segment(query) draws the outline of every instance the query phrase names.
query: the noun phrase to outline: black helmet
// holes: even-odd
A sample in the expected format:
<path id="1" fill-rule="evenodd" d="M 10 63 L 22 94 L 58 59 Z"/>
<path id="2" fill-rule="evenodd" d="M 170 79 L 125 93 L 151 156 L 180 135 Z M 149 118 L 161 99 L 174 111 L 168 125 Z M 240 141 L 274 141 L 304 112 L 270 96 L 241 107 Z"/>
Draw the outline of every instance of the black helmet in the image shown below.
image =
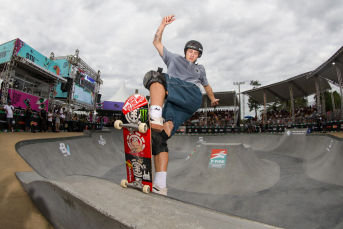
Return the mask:
<path id="1" fill-rule="evenodd" d="M 199 52 L 199 54 L 198 58 L 200 58 L 201 57 L 203 52 L 203 48 L 200 42 L 193 40 L 191 40 L 187 42 L 184 49 L 185 56 L 186 54 L 187 49 L 193 49 Z"/>

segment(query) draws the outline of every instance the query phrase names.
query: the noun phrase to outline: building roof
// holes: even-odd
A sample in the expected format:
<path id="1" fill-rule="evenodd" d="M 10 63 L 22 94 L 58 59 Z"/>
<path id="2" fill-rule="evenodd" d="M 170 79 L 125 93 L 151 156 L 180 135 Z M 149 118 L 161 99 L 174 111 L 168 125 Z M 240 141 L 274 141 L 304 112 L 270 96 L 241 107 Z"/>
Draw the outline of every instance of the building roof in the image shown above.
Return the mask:
<path id="1" fill-rule="evenodd" d="M 280 82 L 273 84 L 242 92 L 244 94 L 248 95 L 257 101 L 261 103 L 264 101 L 263 94 L 265 91 L 267 98 L 267 103 L 290 100 L 290 91 L 289 86 L 292 86 L 293 94 L 293 98 L 308 96 L 316 93 L 315 78 L 305 79 L 311 72 L 307 72 Z M 323 91 L 331 88 L 329 84 L 326 79 L 320 77 L 321 81 L 321 87 L 322 85 L 321 91 Z"/>
<path id="2" fill-rule="evenodd" d="M 130 95 L 127 90 L 125 84 L 124 80 L 123 82 L 122 80 L 122 84 L 121 86 L 115 95 L 108 100 L 106 101 L 119 102 L 125 102 Z"/>
<path id="3" fill-rule="evenodd" d="M 338 51 L 325 62 L 316 69 L 310 73 L 308 74 L 307 79 L 309 79 L 317 75 L 325 78 L 329 80 L 336 85 L 339 86 L 339 85 L 336 68 L 340 69 L 341 74 L 343 74 L 343 45 Z"/>

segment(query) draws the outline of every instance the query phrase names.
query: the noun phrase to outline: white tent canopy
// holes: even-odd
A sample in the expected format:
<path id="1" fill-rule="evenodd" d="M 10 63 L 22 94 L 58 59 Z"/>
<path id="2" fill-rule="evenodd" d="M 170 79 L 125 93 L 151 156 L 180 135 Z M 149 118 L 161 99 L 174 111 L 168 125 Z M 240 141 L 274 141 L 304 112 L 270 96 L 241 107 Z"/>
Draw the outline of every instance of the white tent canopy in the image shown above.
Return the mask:
<path id="1" fill-rule="evenodd" d="M 127 90 L 125 84 L 124 80 L 123 82 L 122 80 L 122 84 L 120 88 L 114 96 L 108 100 L 106 101 L 119 102 L 125 102 L 130 95 Z"/>

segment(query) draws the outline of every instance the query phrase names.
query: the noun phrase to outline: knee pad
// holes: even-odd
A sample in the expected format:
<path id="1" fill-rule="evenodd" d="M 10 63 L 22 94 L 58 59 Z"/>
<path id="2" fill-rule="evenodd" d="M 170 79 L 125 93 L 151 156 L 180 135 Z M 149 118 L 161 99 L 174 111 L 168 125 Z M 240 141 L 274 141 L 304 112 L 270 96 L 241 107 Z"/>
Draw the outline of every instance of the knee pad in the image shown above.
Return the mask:
<path id="1" fill-rule="evenodd" d="M 169 138 L 167 134 L 166 134 L 164 130 L 163 131 L 159 133 L 155 132 L 151 132 L 152 142 L 152 153 L 153 155 L 157 155 L 162 152 L 167 152 L 169 151 L 167 145 L 167 141 Z"/>
<path id="2" fill-rule="evenodd" d="M 164 87 L 167 92 L 167 86 L 166 77 L 163 72 L 162 74 L 162 70 L 160 67 L 157 72 L 152 70 L 146 73 L 143 80 L 143 84 L 146 89 L 150 90 L 150 85 L 153 83 L 157 82 L 164 86 Z"/>

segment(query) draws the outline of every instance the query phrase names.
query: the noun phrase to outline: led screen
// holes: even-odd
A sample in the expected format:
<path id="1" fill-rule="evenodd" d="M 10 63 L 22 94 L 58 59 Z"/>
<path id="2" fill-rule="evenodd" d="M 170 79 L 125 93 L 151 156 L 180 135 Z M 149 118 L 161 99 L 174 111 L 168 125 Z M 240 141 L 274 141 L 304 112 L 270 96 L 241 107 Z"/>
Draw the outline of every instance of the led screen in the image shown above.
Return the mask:
<path id="1" fill-rule="evenodd" d="M 95 80 L 80 70 L 78 70 L 75 78 L 75 82 L 74 99 L 76 100 L 93 105 L 94 105 L 94 95 L 95 89 L 96 83 L 95 85 Z"/>

